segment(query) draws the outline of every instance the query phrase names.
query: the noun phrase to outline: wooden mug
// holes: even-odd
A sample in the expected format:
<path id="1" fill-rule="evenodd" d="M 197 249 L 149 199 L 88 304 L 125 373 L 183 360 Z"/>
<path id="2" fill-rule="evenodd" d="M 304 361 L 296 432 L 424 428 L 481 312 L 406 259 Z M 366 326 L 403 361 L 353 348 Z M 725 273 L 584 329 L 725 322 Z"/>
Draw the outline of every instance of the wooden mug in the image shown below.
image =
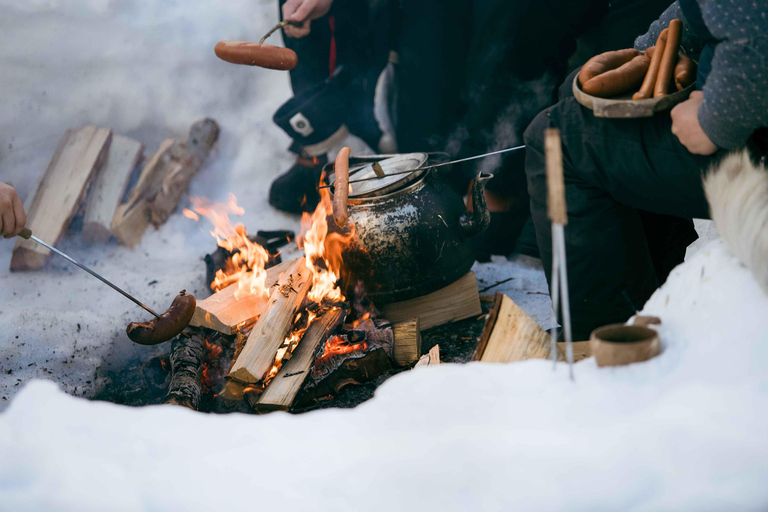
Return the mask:
<path id="1" fill-rule="evenodd" d="M 661 324 L 660 318 L 650 316 L 637 316 L 633 325 L 614 324 L 595 329 L 590 336 L 590 343 L 592 354 L 595 358 L 598 366 L 616 366 L 649 360 L 659 354 L 661 349 L 658 332 L 646 326 L 653 324 Z"/>

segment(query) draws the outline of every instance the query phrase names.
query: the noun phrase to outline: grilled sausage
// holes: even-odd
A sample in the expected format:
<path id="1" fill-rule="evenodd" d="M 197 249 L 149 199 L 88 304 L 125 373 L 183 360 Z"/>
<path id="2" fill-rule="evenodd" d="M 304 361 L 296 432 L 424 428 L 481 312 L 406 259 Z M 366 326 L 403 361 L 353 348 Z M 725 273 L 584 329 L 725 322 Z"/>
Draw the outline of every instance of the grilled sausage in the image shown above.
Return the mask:
<path id="1" fill-rule="evenodd" d="M 682 22 L 678 19 L 674 19 L 669 23 L 667 38 L 659 70 L 657 79 L 655 84 L 653 97 L 656 98 L 664 96 L 668 94 L 669 87 L 672 81 L 682 35 Z"/>
<path id="2" fill-rule="evenodd" d="M 193 295 L 186 294 L 186 290 L 182 290 L 179 295 L 175 298 L 167 311 L 158 317 L 146 322 L 133 322 L 129 324 L 126 330 L 128 337 L 136 343 L 144 345 L 155 345 L 171 339 L 179 334 L 189 324 L 195 311 L 196 301 Z"/>
<path id="3" fill-rule="evenodd" d="M 639 50 L 631 49 L 623 49 L 625 50 L 612 51 L 603 53 L 592 58 L 584 64 L 579 73 L 579 83 L 583 88 L 586 83 L 593 78 L 604 73 L 618 68 L 627 63 L 640 54 Z"/>
<path id="4" fill-rule="evenodd" d="M 633 95 L 633 100 L 637 100 L 648 99 L 652 97 L 663 55 L 666 44 L 668 29 L 664 29 L 658 37 L 655 46 L 647 49 L 646 52 L 650 59 L 650 65 L 639 91 Z"/>
<path id="5" fill-rule="evenodd" d="M 269 45 L 238 41 L 219 41 L 215 47 L 215 54 L 221 59 L 231 63 L 256 66 L 270 69 L 281 70 L 291 70 L 297 65 L 298 61 L 296 53 L 291 49 Z"/>
<path id="6" fill-rule="evenodd" d="M 339 227 L 343 227 L 347 225 L 348 218 L 347 205 L 348 201 L 349 173 L 349 157 L 352 150 L 348 147 L 343 147 L 339 152 L 336 159 L 334 168 L 335 176 L 334 190 L 333 211 L 334 220 Z"/>
<path id="7" fill-rule="evenodd" d="M 680 53 L 677 65 L 675 67 L 674 77 L 677 90 L 681 91 L 692 84 L 696 81 L 697 66 L 695 62 L 686 55 L 682 53 Z"/>
<path id="8" fill-rule="evenodd" d="M 649 67 L 650 60 L 647 56 L 640 54 L 628 62 L 615 69 L 610 70 L 603 73 L 592 78 L 582 85 L 583 91 L 588 94 L 603 98 L 615 96 L 631 91 L 637 88 L 643 80 Z"/>

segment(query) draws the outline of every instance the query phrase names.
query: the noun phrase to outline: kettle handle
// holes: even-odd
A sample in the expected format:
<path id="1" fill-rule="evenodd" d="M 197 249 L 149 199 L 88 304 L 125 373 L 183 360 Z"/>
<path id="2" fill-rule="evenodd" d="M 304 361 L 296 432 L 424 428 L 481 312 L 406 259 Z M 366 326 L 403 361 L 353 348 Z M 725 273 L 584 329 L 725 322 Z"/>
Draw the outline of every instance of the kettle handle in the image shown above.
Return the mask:
<path id="1" fill-rule="evenodd" d="M 352 150 L 348 147 L 343 147 L 337 155 L 334 167 L 335 176 L 333 206 L 333 214 L 336 224 L 340 227 L 346 226 L 348 221 L 348 210 L 347 210 L 349 187 L 349 157 Z"/>

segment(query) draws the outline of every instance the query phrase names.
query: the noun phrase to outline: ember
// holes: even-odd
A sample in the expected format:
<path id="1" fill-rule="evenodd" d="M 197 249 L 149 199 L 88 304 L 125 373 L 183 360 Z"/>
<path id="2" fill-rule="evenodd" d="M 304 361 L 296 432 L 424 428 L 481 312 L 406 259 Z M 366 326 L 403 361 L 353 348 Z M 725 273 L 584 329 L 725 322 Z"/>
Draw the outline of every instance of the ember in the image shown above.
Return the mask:
<path id="1" fill-rule="evenodd" d="M 363 342 L 355 343 L 350 341 L 344 337 L 334 335 L 326 341 L 323 352 L 316 360 L 316 365 L 322 365 L 326 363 L 335 356 L 353 353 L 353 352 L 364 351 L 367 349 L 367 343 Z"/>

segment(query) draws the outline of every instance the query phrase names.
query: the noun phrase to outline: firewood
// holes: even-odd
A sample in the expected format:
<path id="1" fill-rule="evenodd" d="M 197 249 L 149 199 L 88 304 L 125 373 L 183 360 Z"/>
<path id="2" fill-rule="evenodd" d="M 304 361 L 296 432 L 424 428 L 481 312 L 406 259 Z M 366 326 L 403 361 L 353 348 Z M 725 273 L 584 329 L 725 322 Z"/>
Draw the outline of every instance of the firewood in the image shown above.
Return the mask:
<path id="1" fill-rule="evenodd" d="M 31 229 L 36 236 L 49 243 L 55 245 L 84 201 L 90 184 L 106 157 L 112 136 L 111 130 L 90 126 L 77 130 L 67 130 L 34 193 L 26 201 L 25 208 L 28 218 L 27 227 Z M 51 255 L 51 251 L 31 240 L 18 239 L 14 248 L 11 263 L 11 271 L 38 269 L 45 265 Z"/>
<path id="2" fill-rule="evenodd" d="M 440 352 L 439 343 L 431 348 L 429 352 L 421 357 L 415 366 L 416 367 L 428 366 L 437 365 L 441 364 L 440 357 Z"/>
<path id="3" fill-rule="evenodd" d="M 218 125 L 212 119 L 204 119 L 193 123 L 187 142 L 181 142 L 168 139 L 163 142 L 158 151 L 145 165 L 126 203 L 119 206 L 112 221 L 112 231 L 122 245 L 133 246 L 140 242 L 144 232 L 151 223 L 157 227 L 166 221 L 185 192 L 192 178 L 204 162 L 217 138 L 219 130 Z"/>
<path id="4" fill-rule="evenodd" d="M 421 344 L 420 323 L 419 318 L 414 318 L 407 321 L 398 323 L 393 325 L 394 345 L 394 360 L 400 366 L 407 366 L 416 363 L 419 359 L 421 355 Z"/>
<path id="5" fill-rule="evenodd" d="M 283 366 L 259 398 L 254 407 L 258 411 L 277 410 L 288 410 L 293 406 L 297 395 L 303 384 L 309 375 L 317 347 L 338 329 L 342 323 L 347 310 L 336 308 L 327 312 L 313 323 L 306 332 L 291 358 Z"/>
<path id="6" fill-rule="evenodd" d="M 201 329 L 186 329 L 190 337 L 180 336 L 176 337 L 172 343 L 170 358 L 171 368 L 171 380 L 165 401 L 165 404 L 180 405 L 197 411 L 201 396 L 201 374 L 204 357 L 203 340 L 205 335 Z"/>
<path id="7" fill-rule="evenodd" d="M 387 373 L 393 369 L 394 338 L 392 327 L 381 327 L 382 321 L 377 321 L 378 325 L 369 327 L 365 330 L 356 330 L 329 337 L 317 350 L 311 372 L 302 392 L 303 397 L 302 401 L 321 400 L 334 395 L 349 385 L 358 385 L 376 378 Z"/>
<path id="8" fill-rule="evenodd" d="M 95 177 L 89 193 L 88 202 L 83 221 L 82 236 L 84 240 L 91 242 L 107 242 L 111 236 L 111 224 L 117 208 L 126 190 L 132 172 L 136 166 L 143 152 L 143 145 L 139 142 L 130 138 L 118 135 L 113 135 L 106 161 Z"/>
<path id="9" fill-rule="evenodd" d="M 469 272 L 457 281 L 441 289 L 424 296 L 396 303 L 386 304 L 381 307 L 383 317 L 392 322 L 399 322 L 418 317 L 420 321 L 421 331 L 437 326 L 481 315 L 482 313 L 476 278 L 473 272 Z"/>
<path id="10" fill-rule="evenodd" d="M 238 289 L 237 282 L 213 294 L 209 297 L 197 302 L 195 313 L 189 325 L 205 327 L 227 334 L 234 334 L 238 325 L 255 321 L 261 314 L 268 302 L 268 298 L 264 297 L 260 294 L 249 294 L 235 298 L 235 294 Z M 270 286 L 279 280 L 280 274 L 297 262 L 296 260 L 279 264 L 267 269 L 266 285 Z"/>
<path id="11" fill-rule="evenodd" d="M 157 194 L 166 169 L 165 162 L 171 148 L 176 142 L 172 139 L 166 139 L 160 146 L 158 150 L 150 160 L 144 165 L 137 182 L 133 188 L 127 201 L 118 207 L 112 221 L 112 232 L 121 244 L 131 247 L 139 243 L 145 230 L 149 226 L 151 214 L 149 207 L 149 202 Z"/>
<path id="12" fill-rule="evenodd" d="M 495 303 L 488 316 L 483 334 L 473 359 L 484 362 L 507 363 L 537 358 L 546 359 L 551 357 L 550 348 L 550 335 L 545 331 L 528 315 L 507 296 L 497 292 L 495 296 Z M 574 361 L 580 360 L 591 355 L 588 341 L 574 343 Z M 558 360 L 565 361 L 565 347 L 559 342 L 557 346 Z"/>
<path id="13" fill-rule="evenodd" d="M 300 258 L 292 263 L 281 276 L 277 285 L 272 287 L 267 305 L 250 334 L 245 346 L 230 370 L 228 377 L 246 383 L 262 382 L 273 365 L 277 351 L 287 335 L 293 323 L 295 316 L 305 297 L 311 284 L 311 276 L 304 259 Z"/>

